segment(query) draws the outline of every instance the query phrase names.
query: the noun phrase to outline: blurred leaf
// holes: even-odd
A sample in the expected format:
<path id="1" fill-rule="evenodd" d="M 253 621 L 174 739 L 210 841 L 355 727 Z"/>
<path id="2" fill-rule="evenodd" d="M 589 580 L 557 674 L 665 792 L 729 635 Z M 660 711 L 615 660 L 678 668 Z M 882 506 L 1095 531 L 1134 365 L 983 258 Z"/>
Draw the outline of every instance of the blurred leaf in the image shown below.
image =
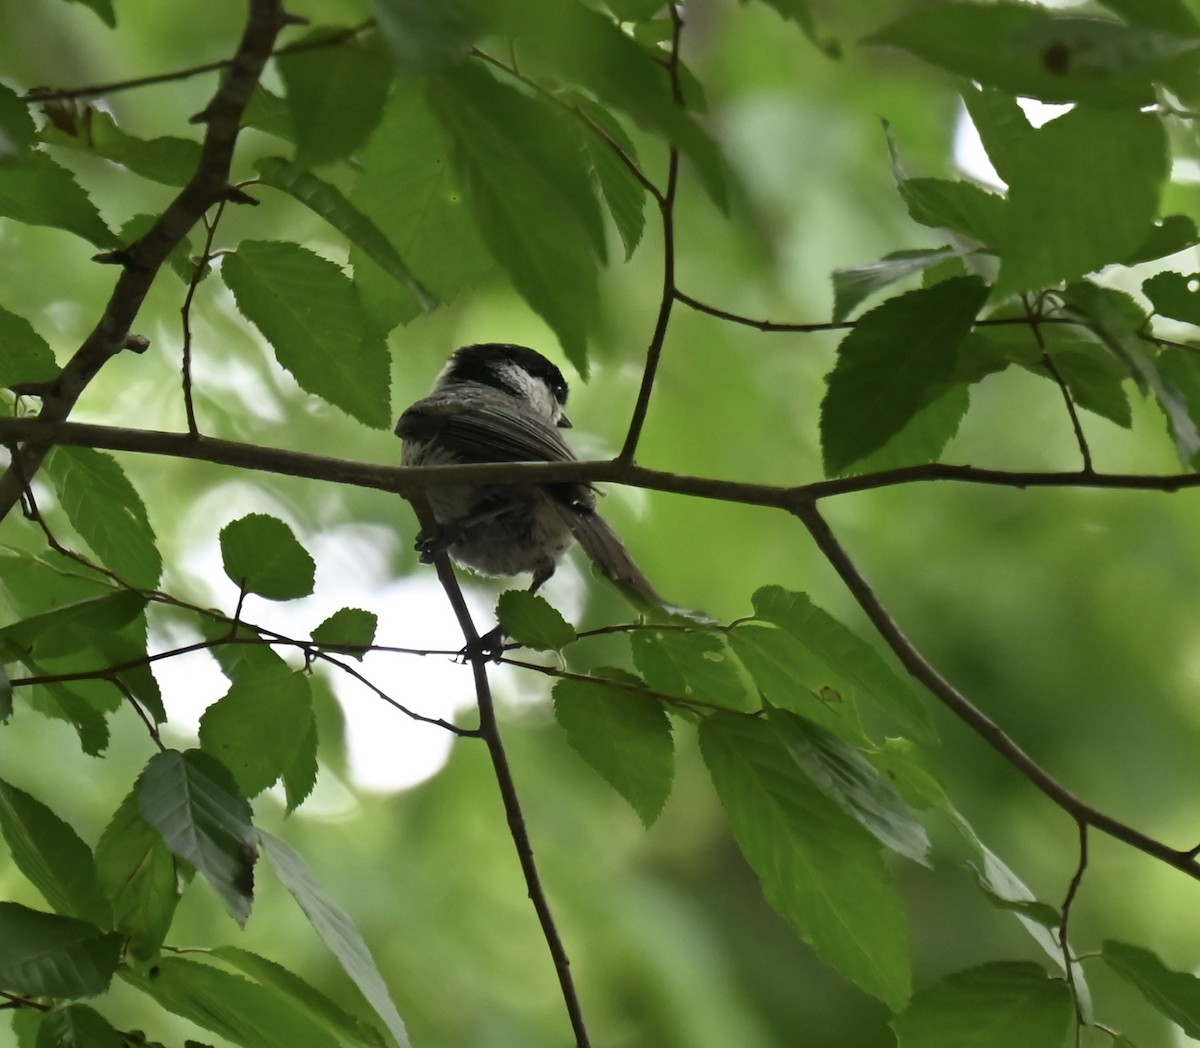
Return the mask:
<path id="1" fill-rule="evenodd" d="M 246 1048 L 277 1048 L 302 1045 L 306 1048 L 338 1048 L 339 1042 L 290 1001 L 267 987 L 208 965 L 177 957 L 163 957 L 147 976 L 130 969 L 122 969 L 122 977 L 167 1010 Z"/>
<path id="2" fill-rule="evenodd" d="M 629 639 L 634 664 L 650 689 L 663 694 L 737 710 L 753 709 L 756 704 L 750 695 L 723 638 L 717 633 L 695 629 L 651 629 L 632 632 Z"/>
<path id="3" fill-rule="evenodd" d="M 498 600 L 496 612 L 499 623 L 512 639 L 525 646 L 544 651 L 558 651 L 578 638 L 576 631 L 544 598 L 524 590 L 509 590 L 502 593 Z"/>
<path id="4" fill-rule="evenodd" d="M 301 167 L 320 166 L 349 156 L 363 145 L 377 124 L 393 75 L 393 65 L 359 38 L 351 38 L 337 45 L 312 47 L 276 55 L 275 62 L 286 89 L 286 98 L 296 142 L 296 163 Z M 303 44 L 321 40 L 341 31 L 324 27 L 312 30 L 297 42 Z"/>
<path id="5" fill-rule="evenodd" d="M 1183 36 L 1200 36 L 1200 25 L 1195 14 L 1189 9 L 1185 0 L 1101 0 L 1103 5 L 1134 24 Z"/>
<path id="6" fill-rule="evenodd" d="M 449 140 L 456 168 L 484 241 L 505 270 L 517 291 L 554 331 L 568 357 L 582 375 L 587 373 L 586 337 L 596 314 L 596 257 L 604 258 L 605 242 L 600 209 L 589 181 L 578 126 L 548 103 L 515 91 L 482 69 L 466 66 L 440 73 L 430 79 L 429 100 Z"/>
<path id="7" fill-rule="evenodd" d="M 378 619 L 374 613 L 360 609 L 347 607 L 334 612 L 312 631 L 311 640 L 321 649 L 332 652 L 346 652 L 361 661 L 365 649 L 374 643 Z"/>
<path id="8" fill-rule="evenodd" d="M 839 59 L 842 55 L 840 43 L 832 37 L 822 37 L 819 32 L 808 0 L 762 0 L 776 10 L 782 18 L 793 20 L 802 30 L 811 43 L 830 58 Z"/>
<path id="9" fill-rule="evenodd" d="M 900 1048 L 961 1048 L 968 1043 L 974 1048 L 1062 1048 L 1075 1019 L 1070 991 L 1064 980 L 1050 978 L 1039 966 L 1024 962 L 995 962 L 951 974 L 932 986 L 917 993 L 907 1007 L 892 1022 Z"/>
<path id="10" fill-rule="evenodd" d="M 437 303 L 420 283 L 387 238 L 375 224 L 352 204 L 336 187 L 278 157 L 268 157 L 257 161 L 256 168 L 262 181 L 291 195 L 328 222 L 391 276 L 411 292 L 425 311 L 431 310 Z"/>
<path id="11" fill-rule="evenodd" d="M 916 412 L 943 392 L 954 369 L 958 349 L 986 300 L 988 289 L 977 277 L 954 278 L 926 289 L 915 290 L 889 300 L 865 314 L 842 341 L 821 410 L 820 431 L 827 475 L 843 474 L 860 459 L 878 449 L 905 426 Z"/>
<path id="12" fill-rule="evenodd" d="M 6 670 L 0 663 L 0 724 L 6 723 L 11 718 L 13 711 L 13 689 Z"/>
<path id="13" fill-rule="evenodd" d="M 137 807 L 143 819 L 162 836 L 165 845 L 177 856 L 190 864 L 209 882 L 232 917 L 242 926 L 248 918 L 253 895 L 253 869 L 257 856 L 256 839 L 249 806 L 229 771 L 209 755 L 195 749 L 183 753 L 169 749 L 153 756 L 136 781 Z"/>
<path id="14" fill-rule="evenodd" d="M 284 666 L 238 675 L 226 694 L 210 706 L 200 718 L 199 735 L 202 750 L 218 760 L 231 772 L 241 791 L 251 798 L 277 781 L 296 760 L 312 722 L 311 698 L 307 677 Z"/>
<path id="15" fill-rule="evenodd" d="M 269 515 L 256 513 L 244 516 L 225 526 L 220 533 L 220 544 L 224 569 L 228 577 L 238 586 L 272 600 L 287 600 L 307 596 L 314 591 L 315 563 L 285 522 Z"/>
<path id="16" fill-rule="evenodd" d="M 315 785 L 319 769 L 317 757 L 318 747 L 318 736 L 315 716 L 310 715 L 305 733 L 293 760 L 283 771 L 283 779 L 286 801 L 286 810 L 289 814 L 301 805 L 311 793 Z"/>
<path id="17" fill-rule="evenodd" d="M 583 136 L 588 156 L 610 214 L 623 243 L 627 260 L 632 256 L 641 239 L 645 225 L 646 188 L 636 177 L 614 147 L 619 147 L 623 156 L 636 165 L 638 158 L 635 144 L 618 121 L 605 109 L 581 95 L 570 97 L 570 103 L 607 136 L 609 142 L 594 133 Z"/>
<path id="18" fill-rule="evenodd" d="M 370 427 L 383 428 L 391 422 L 389 354 L 380 334 L 364 326 L 361 307 L 351 282 L 337 265 L 298 245 L 284 242 L 243 241 L 235 252 L 222 256 L 221 273 L 239 309 L 263 334 L 273 348 L 277 359 L 305 391 L 321 397 Z"/>
<path id="19" fill-rule="evenodd" d="M 116 28 L 116 17 L 113 7 L 112 0 L 71 0 L 69 1 L 79 3 L 89 8 L 110 28 Z"/>
<path id="20" fill-rule="evenodd" d="M 36 997 L 67 998 L 91 997 L 106 991 L 119 961 L 122 944 L 121 935 L 105 931 L 88 922 L 34 910 L 14 902 L 0 902 L 0 985 L 11 993 Z"/>
<path id="21" fill-rule="evenodd" d="M 100 1014 L 86 1005 L 72 1004 L 65 1007 L 52 1008 L 44 1017 L 38 1033 L 36 1048 L 124 1048 L 129 1042 Z"/>
<path id="22" fill-rule="evenodd" d="M 1157 213 L 1162 188 L 1168 176 L 1167 137 L 1160 117 L 1134 110 L 1096 110 L 1078 106 L 1030 134 L 1027 149 L 1013 153 L 1008 203 L 995 245 L 1002 256 L 996 296 L 1037 289 L 1078 277 L 1129 257 L 1146 241 Z"/>
<path id="23" fill-rule="evenodd" d="M 1052 931 L 1056 931 L 1060 927 L 1062 920 L 1062 912 L 1051 905 L 1038 900 L 1021 897 L 1013 898 L 1000 894 L 984 872 L 972 865 L 980 889 L 991 904 L 998 909 L 1016 913 Z"/>
<path id="24" fill-rule="evenodd" d="M 960 252 L 951 246 L 942 248 L 905 250 L 890 253 L 878 261 L 854 267 L 835 269 L 832 275 L 834 293 L 833 322 L 839 323 L 845 320 L 858 305 L 879 290 L 948 259 L 960 257 Z"/>
<path id="25" fill-rule="evenodd" d="M 27 320 L 0 307 L 0 345 L 4 346 L 0 357 L 0 386 L 7 387 L 23 383 L 49 382 L 60 372 L 53 353 L 48 344 L 35 330 Z"/>
<path id="26" fill-rule="evenodd" d="M 367 1048 L 387 1048 L 387 1042 L 378 1030 L 345 1011 L 309 983 L 281 965 L 250 951 L 231 946 L 218 946 L 209 953 L 229 965 L 239 969 L 260 984 L 273 990 L 287 998 L 289 1002 L 317 1022 L 341 1044 L 349 1043 Z"/>
<path id="27" fill-rule="evenodd" d="M 674 748 L 670 721 L 659 702 L 652 697 L 600 682 L 559 679 L 553 689 L 554 713 L 572 748 L 632 806 L 647 829 L 657 819 L 670 793 L 674 774 Z"/>
<path id="28" fill-rule="evenodd" d="M 41 659 L 71 654 L 92 645 L 100 635 L 120 629 L 139 615 L 145 606 L 146 598 L 137 593 L 127 590 L 62 606 L 54 610 L 22 620 L 0 629 L 0 651 L 8 651 L 12 659 Z"/>
<path id="29" fill-rule="evenodd" d="M 1200 979 L 1189 973 L 1177 972 L 1166 967 L 1156 954 L 1145 948 L 1109 940 L 1102 944 L 1101 956 L 1112 971 L 1138 990 L 1153 1007 L 1175 1024 L 1190 1038 L 1200 1038 Z"/>
<path id="30" fill-rule="evenodd" d="M 39 800 L 0 779 L 0 828 L 15 865 L 58 913 L 104 924 L 108 921 L 108 907 L 100 893 L 96 878 L 96 869 L 91 850 L 70 825 Z"/>
<path id="31" fill-rule="evenodd" d="M 23 153 L 32 146 L 36 138 L 36 127 L 29 113 L 28 106 L 13 90 L 0 83 L 0 159 Z"/>
<path id="32" fill-rule="evenodd" d="M 893 1009 L 901 1008 L 909 993 L 907 934 L 902 902 L 880 857 L 878 842 L 823 793 L 798 766 L 772 727 L 756 718 L 718 712 L 703 719 L 700 728 L 701 751 L 742 852 L 760 879 L 767 899 L 830 966 Z"/>
<path id="33" fill-rule="evenodd" d="M 75 180 L 74 176 L 44 153 L 34 150 L 16 156 L 0 157 L 0 215 L 28 224 L 59 228 L 80 236 L 99 248 L 110 249 L 119 246 L 116 238 L 104 222 L 91 199 Z"/>
<path id="34" fill-rule="evenodd" d="M 665 0 L 607 0 L 605 5 L 620 21 L 640 21 L 650 19 L 660 11 L 665 5 Z"/>
<path id="35" fill-rule="evenodd" d="M 1122 261 L 1124 265 L 1131 266 L 1169 256 L 1197 245 L 1200 241 L 1200 233 L 1193 219 L 1186 215 L 1174 214 L 1164 217 L 1152 227 L 1146 238 L 1133 253 Z"/>
<path id="36" fill-rule="evenodd" d="M 45 471 L 71 524 L 105 565 L 127 583 L 148 590 L 157 584 L 162 570 L 162 561 L 143 501 L 119 464 L 111 455 L 86 447 L 60 447 L 54 449 L 45 466 Z"/>
<path id="37" fill-rule="evenodd" d="M 371 7 L 401 67 L 409 70 L 426 71 L 457 61 L 465 56 L 470 47 L 483 32 L 483 15 L 474 4 L 460 0 L 445 0 L 434 5 L 422 0 L 371 0 Z"/>
<path id="38" fill-rule="evenodd" d="M 1169 73 L 1174 59 L 1183 62 L 1198 42 L 1087 15 L 1051 12 L 1037 6 L 1011 2 L 984 4 L 950 2 L 916 10 L 868 37 L 866 43 L 897 46 L 954 74 L 1015 94 L 1052 102 L 1079 102 L 1111 107 L 1148 105 L 1154 101 L 1153 81 Z"/>
<path id="39" fill-rule="evenodd" d="M 201 148 L 200 142 L 190 139 L 166 136 L 146 140 L 128 134 L 119 127 L 110 114 L 101 109 L 88 106 L 85 120 L 78 125 L 78 133 L 70 134 L 58 127 L 47 125 L 40 137 L 49 145 L 84 151 L 123 166 L 133 173 L 152 181 L 171 186 L 183 186 L 192 178 L 200 162 Z"/>
<path id="40" fill-rule="evenodd" d="M 768 708 L 767 720 L 792 758 L 829 797 L 889 849 L 927 866 L 930 843 L 925 829 L 906 802 L 859 751 L 817 724 L 780 708 Z"/>
<path id="41" fill-rule="evenodd" d="M 1177 272 L 1163 271 L 1142 282 L 1142 290 L 1151 302 L 1155 312 L 1160 315 L 1194 325 L 1200 324 L 1200 274 L 1185 275 Z"/>
<path id="42" fill-rule="evenodd" d="M 196 265 L 191 256 L 191 246 L 189 238 L 185 235 L 176 245 L 167 257 L 167 269 L 174 274 L 186 285 L 190 284 L 194 278 Z M 145 236 L 157 222 L 158 216 L 143 213 L 132 216 L 119 229 L 118 238 L 122 244 L 130 245 Z"/>
<path id="43" fill-rule="evenodd" d="M 326 893 L 302 858 L 284 841 L 261 830 L 259 836 L 264 849 L 280 879 L 295 898 L 318 934 L 382 1020 L 400 1048 L 411 1048 L 403 1021 L 398 1013 L 366 944 L 349 916 Z"/>
<path id="44" fill-rule="evenodd" d="M 756 616 L 785 630 L 808 648 L 812 655 L 824 663 L 834 682 L 867 696 L 917 737 L 931 741 L 937 737 L 926 705 L 907 683 L 896 674 L 871 645 L 811 601 L 805 594 L 770 585 L 762 587 L 752 597 Z"/>
<path id="45" fill-rule="evenodd" d="M 256 86 L 243 116 L 244 126 L 256 129 L 289 142 L 295 142 L 295 134 L 287 101 L 264 87 L 260 82 Z"/>
<path id="46" fill-rule="evenodd" d="M 141 817 L 137 794 L 136 790 L 128 793 L 115 812 L 97 844 L 95 860 L 97 879 L 110 900 L 115 927 L 128 939 L 128 952 L 137 962 L 148 963 L 156 958 L 172 921 L 179 896 L 175 861 L 160 835 Z"/>

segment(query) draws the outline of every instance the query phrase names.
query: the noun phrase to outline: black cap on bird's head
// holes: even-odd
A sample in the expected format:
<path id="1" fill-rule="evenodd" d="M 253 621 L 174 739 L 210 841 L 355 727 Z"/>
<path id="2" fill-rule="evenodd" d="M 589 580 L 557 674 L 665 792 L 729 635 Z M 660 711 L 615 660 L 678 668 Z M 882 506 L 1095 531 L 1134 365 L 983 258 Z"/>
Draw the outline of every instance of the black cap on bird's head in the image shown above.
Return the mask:
<path id="1" fill-rule="evenodd" d="M 495 387 L 518 396 L 521 391 L 513 388 L 506 375 L 508 367 L 515 365 L 545 383 L 560 405 L 565 405 L 568 394 L 568 385 L 560 369 L 543 355 L 531 348 L 514 344 L 484 343 L 461 347 L 451 357 L 442 376 L 455 381 L 472 382 Z"/>

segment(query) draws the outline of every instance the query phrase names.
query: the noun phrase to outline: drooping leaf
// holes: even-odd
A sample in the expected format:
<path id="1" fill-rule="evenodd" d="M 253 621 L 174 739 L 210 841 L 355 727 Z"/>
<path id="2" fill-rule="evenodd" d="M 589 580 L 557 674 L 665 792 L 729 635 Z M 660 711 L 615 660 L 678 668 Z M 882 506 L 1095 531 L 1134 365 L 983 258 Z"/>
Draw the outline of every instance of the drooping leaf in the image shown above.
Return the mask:
<path id="1" fill-rule="evenodd" d="M 924 271 L 930 267 L 960 255 L 959 251 L 949 246 L 935 249 L 918 249 L 893 252 L 874 262 L 858 266 L 835 269 L 832 275 L 834 293 L 833 322 L 839 323 L 845 320 L 856 307 L 876 292 L 907 277 Z"/>
<path id="2" fill-rule="evenodd" d="M 103 110 L 87 107 L 86 120 L 79 123 L 75 134 L 70 134 L 60 128 L 51 126 L 42 131 L 42 139 L 49 144 L 84 151 L 121 165 L 130 171 L 149 180 L 171 186 L 182 186 L 193 176 L 200 161 L 201 145 L 195 140 L 172 136 L 144 139 L 129 134 L 119 127 L 111 115 Z"/>
<path id="3" fill-rule="evenodd" d="M 1077 405 L 1126 428 L 1132 426 L 1132 410 L 1123 382 L 1128 376 L 1127 370 L 1098 344 L 1081 340 L 1054 340 L 1054 345 L 1049 348 L 1054 365 Z M 1045 368 L 1036 365 L 1030 369 L 1052 378 Z"/>
<path id="4" fill-rule="evenodd" d="M 315 562 L 299 542 L 287 524 L 275 517 L 257 513 L 247 515 L 226 525 L 220 533 L 220 544 L 225 572 L 230 579 L 247 591 L 274 600 L 294 599 L 312 594 L 315 577 Z"/>
<path id="5" fill-rule="evenodd" d="M 315 716 L 310 716 L 305 734 L 300 743 L 297 753 L 289 765 L 285 767 L 282 775 L 285 792 L 287 813 L 291 813 L 303 803 L 311 793 L 315 785 L 319 769 L 317 757 L 318 747 L 318 736 Z"/>
<path id="6" fill-rule="evenodd" d="M 5 350 L 0 356 L 0 385 L 6 387 L 23 383 L 47 382 L 55 378 L 59 370 L 53 353 L 48 344 L 24 318 L 0 307 L 0 343 Z"/>
<path id="7" fill-rule="evenodd" d="M 104 931 L 89 922 L 34 910 L 14 902 L 0 902 L 0 985 L 12 993 L 37 997 L 72 998 L 91 997 L 106 991 L 119 961 L 122 942 L 120 934 Z"/>
<path id="8" fill-rule="evenodd" d="M 36 139 L 36 128 L 30 115 L 28 105 L 10 88 L 0 83 L 0 158 L 17 155 L 29 149 Z"/>
<path id="9" fill-rule="evenodd" d="M 961 96 L 990 161 L 997 174 L 1006 182 L 1011 182 L 1018 169 L 1017 157 L 1028 154 L 1035 132 L 1013 94 L 992 87 L 967 84 L 960 87 Z"/>
<path id="10" fill-rule="evenodd" d="M 674 748 L 670 722 L 661 705 L 652 697 L 601 682 L 561 679 L 554 685 L 553 696 L 555 716 L 573 749 L 633 807 L 645 826 L 649 827 L 658 817 L 670 793 L 674 772 Z"/>
<path id="11" fill-rule="evenodd" d="M 51 611 L 36 615 L 0 629 L 0 651 L 8 652 L 8 658 L 51 658 L 75 653 L 97 642 L 98 637 L 120 629 L 137 617 L 145 608 L 146 598 L 132 591 L 122 591 L 65 605 Z"/>
<path id="12" fill-rule="evenodd" d="M 257 327 L 272 346 L 279 364 L 289 371 L 303 389 L 328 401 L 368 426 L 381 429 L 391 421 L 389 355 L 380 333 L 365 326 L 354 286 L 337 265 L 294 243 L 244 240 L 233 253 L 223 256 L 221 272 L 241 313 Z"/>
<path id="13" fill-rule="evenodd" d="M 411 1048 L 406 1029 L 365 942 L 350 918 L 324 890 L 302 858 L 286 842 L 261 830 L 259 834 L 265 852 L 284 885 L 291 892 L 321 938 L 382 1020 L 400 1048 Z"/>
<path id="14" fill-rule="evenodd" d="M 995 962 L 949 975 L 936 984 L 917 993 L 907 1007 L 891 1022 L 900 1048 L 958 1048 L 969 1043 L 974 1048 L 1061 1048 L 1075 1019 L 1070 990 L 1064 980 L 1050 978 L 1039 966 L 1024 962 Z"/>
<path id="15" fill-rule="evenodd" d="M 1139 991 L 1152 1006 L 1178 1026 L 1188 1038 L 1200 1038 L 1200 979 L 1189 973 L 1175 971 L 1167 967 L 1155 953 L 1142 947 L 1110 940 L 1103 943 L 1101 956 L 1111 970 Z"/>
<path id="16" fill-rule="evenodd" d="M 496 611 L 497 617 L 506 634 L 519 643 L 537 650 L 558 651 L 576 639 L 576 630 L 544 598 L 524 590 L 507 590 L 499 596 Z"/>
<path id="17" fill-rule="evenodd" d="M 0 215 L 31 225 L 47 226 L 62 229 L 82 237 L 99 248 L 110 249 L 118 246 L 117 240 L 104 222 L 91 199 L 69 171 L 59 165 L 43 152 L 35 150 L 0 158 Z"/>
<path id="18" fill-rule="evenodd" d="M 703 719 L 700 729 L 701 751 L 742 852 L 760 879 L 766 897 L 828 965 L 895 1010 L 902 1006 L 909 993 L 907 934 L 902 902 L 880 856 L 878 842 L 821 791 L 798 766 L 772 727 L 754 718 L 718 712 Z"/>
<path id="19" fill-rule="evenodd" d="M 209 882 L 230 914 L 242 925 L 248 917 L 253 896 L 253 870 L 257 855 L 257 843 L 249 805 L 228 770 L 212 757 L 196 749 L 183 752 L 168 750 L 155 755 L 140 774 L 136 787 L 138 810 L 143 820 L 159 833 L 169 850 L 190 864 Z"/>
<path id="20" fill-rule="evenodd" d="M 361 661 L 365 649 L 374 642 L 378 620 L 374 613 L 360 609 L 347 607 L 334 612 L 312 631 L 311 638 L 319 648 L 333 652 L 346 652 Z"/>
<path id="21" fill-rule="evenodd" d="M 45 1014 L 38 1032 L 37 1048 L 125 1048 L 128 1043 L 108 1021 L 94 1009 L 82 1004 L 71 1004 L 64 1007 L 57 1007 Z"/>
<path id="22" fill-rule="evenodd" d="M 82 447 L 56 447 L 47 462 L 45 470 L 72 525 L 105 565 L 130 585 L 141 588 L 152 588 L 157 584 L 162 568 L 162 561 L 143 501 L 117 461 L 109 454 Z"/>
<path id="23" fill-rule="evenodd" d="M 703 630 L 652 629 L 635 631 L 630 636 L 630 645 L 634 664 L 650 689 L 660 693 L 707 704 L 742 710 L 753 709 L 756 704 L 751 697 L 723 638 L 718 634 Z"/>
<path id="24" fill-rule="evenodd" d="M 903 294 L 866 313 L 841 344 L 821 410 L 821 440 L 827 474 L 841 474 L 858 461 L 879 448 L 902 429 L 917 411 L 945 392 L 955 367 L 957 354 L 987 296 L 987 286 L 975 277 L 962 277 Z"/>
<path id="25" fill-rule="evenodd" d="M 1057 930 L 1062 920 L 1061 911 L 1049 904 L 1036 899 L 1031 899 L 1022 897 L 1012 898 L 1002 894 L 986 873 L 976 867 L 972 867 L 975 871 L 979 887 L 991 905 L 999 909 L 1018 914 L 1051 930 Z"/>
<path id="26" fill-rule="evenodd" d="M 631 171 L 626 159 L 634 164 L 639 163 L 636 146 L 619 122 L 607 110 L 581 95 L 571 97 L 570 101 L 603 135 L 593 133 L 585 136 L 584 140 L 588 155 L 609 212 L 625 247 L 626 259 L 631 258 L 641 240 L 645 225 L 646 188 Z"/>
<path id="27" fill-rule="evenodd" d="M 95 864 L 91 850 L 71 826 L 44 804 L 27 793 L 0 779 L 0 829 L 16 867 L 40 892 L 57 913 L 103 924 L 108 920 L 107 907 L 99 891 Z"/>

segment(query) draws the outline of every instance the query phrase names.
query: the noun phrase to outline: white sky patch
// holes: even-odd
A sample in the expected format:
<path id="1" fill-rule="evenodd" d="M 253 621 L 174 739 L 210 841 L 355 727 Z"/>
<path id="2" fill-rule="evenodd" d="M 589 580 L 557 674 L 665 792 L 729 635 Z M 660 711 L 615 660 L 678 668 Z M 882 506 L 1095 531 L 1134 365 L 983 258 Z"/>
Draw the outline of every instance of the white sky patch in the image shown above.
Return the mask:
<path id="1" fill-rule="evenodd" d="M 1007 187 L 1000 178 L 987 155 L 978 132 L 965 107 L 960 106 L 954 137 L 953 148 L 955 163 L 962 172 L 981 184 L 997 189 L 1003 189 Z M 1049 104 L 1032 99 L 1020 98 L 1018 102 L 1033 127 L 1039 127 L 1070 109 L 1071 105 Z"/>

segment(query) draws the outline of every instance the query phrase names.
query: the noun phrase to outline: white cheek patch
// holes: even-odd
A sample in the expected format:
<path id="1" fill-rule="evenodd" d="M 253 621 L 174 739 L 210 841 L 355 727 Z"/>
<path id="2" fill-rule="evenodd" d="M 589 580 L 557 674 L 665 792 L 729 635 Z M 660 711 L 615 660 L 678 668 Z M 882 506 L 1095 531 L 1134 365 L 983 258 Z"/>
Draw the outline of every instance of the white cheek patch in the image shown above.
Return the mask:
<path id="1" fill-rule="evenodd" d="M 563 412 L 562 407 L 544 381 L 533 376 L 521 366 L 511 365 L 503 365 L 503 378 L 508 385 L 520 391 L 521 398 L 526 402 L 533 412 L 553 423 L 557 423 Z"/>

